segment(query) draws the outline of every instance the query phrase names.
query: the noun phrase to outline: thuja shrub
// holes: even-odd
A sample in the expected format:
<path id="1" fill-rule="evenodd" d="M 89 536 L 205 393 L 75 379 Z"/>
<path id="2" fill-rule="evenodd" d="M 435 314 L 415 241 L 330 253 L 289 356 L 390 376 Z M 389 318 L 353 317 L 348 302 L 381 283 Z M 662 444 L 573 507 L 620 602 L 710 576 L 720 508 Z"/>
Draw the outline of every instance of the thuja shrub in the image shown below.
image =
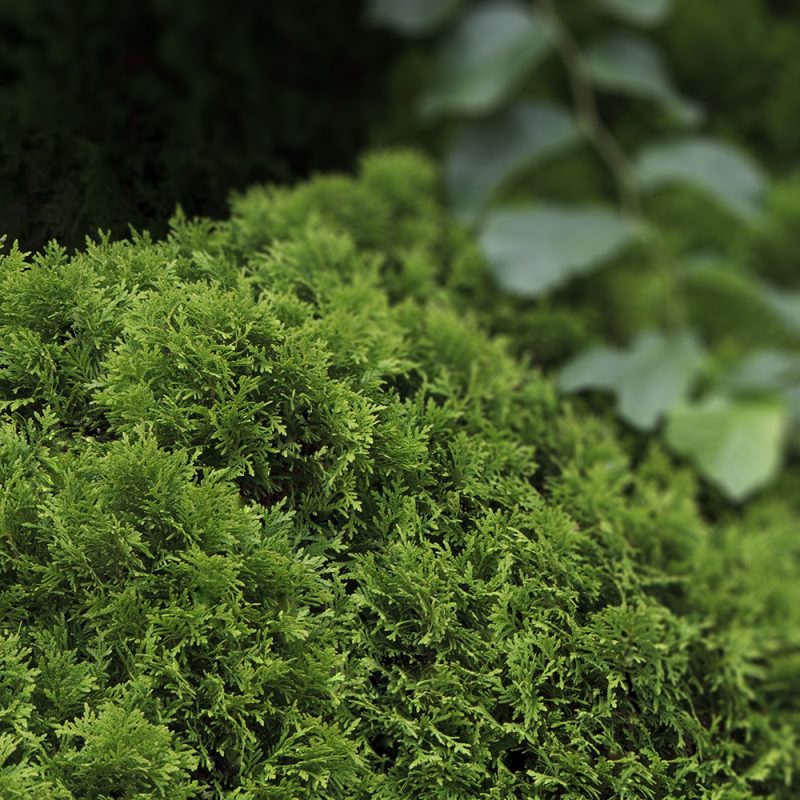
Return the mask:
<path id="1" fill-rule="evenodd" d="M 479 261 L 472 243 L 439 211 L 436 176 L 426 163 L 401 152 L 364 159 L 359 178 L 323 177 L 294 189 L 258 188 L 236 198 L 229 221 L 174 220 L 167 239 L 97 240 L 72 257 L 54 244 L 32 257 L 7 247 L 0 269 L 0 797 L 51 800 L 161 798 L 263 800 L 346 798 L 790 798 L 798 791 L 798 548 L 792 508 L 777 495 L 730 522 L 709 521 L 695 502 L 695 481 L 654 446 L 629 450 L 604 421 L 561 402 L 551 382 L 490 336 L 469 311 Z"/>

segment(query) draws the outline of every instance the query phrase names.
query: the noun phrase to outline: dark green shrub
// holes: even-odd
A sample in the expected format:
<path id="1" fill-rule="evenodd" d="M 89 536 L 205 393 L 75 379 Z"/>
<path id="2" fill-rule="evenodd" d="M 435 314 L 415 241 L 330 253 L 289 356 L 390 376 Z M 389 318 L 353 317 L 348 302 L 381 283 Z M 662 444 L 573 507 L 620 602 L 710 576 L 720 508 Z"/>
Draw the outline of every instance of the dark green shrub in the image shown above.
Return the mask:
<path id="1" fill-rule="evenodd" d="M 229 222 L 175 220 L 167 239 L 93 243 L 70 259 L 54 245 L 30 260 L 13 249 L 0 261 L 0 796 L 12 798 L 320 798 L 791 798 L 798 790 L 797 542 L 792 525 L 798 509 L 769 499 L 742 518 L 706 519 L 696 501 L 694 479 L 653 446 L 632 457 L 605 421 L 559 401 L 554 386 L 484 331 L 479 297 L 481 265 L 473 245 L 438 209 L 436 177 L 428 165 L 405 153 L 367 158 L 358 179 L 322 178 L 293 190 L 259 188 L 237 198 Z M 781 563 L 765 583 L 770 558 Z"/>

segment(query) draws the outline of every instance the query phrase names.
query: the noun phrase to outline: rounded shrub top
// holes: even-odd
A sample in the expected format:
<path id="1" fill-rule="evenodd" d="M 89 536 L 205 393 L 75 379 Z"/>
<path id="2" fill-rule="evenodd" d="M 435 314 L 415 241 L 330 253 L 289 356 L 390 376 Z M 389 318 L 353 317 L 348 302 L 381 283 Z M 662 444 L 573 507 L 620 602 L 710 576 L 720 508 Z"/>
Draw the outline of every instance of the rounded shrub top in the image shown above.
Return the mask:
<path id="1" fill-rule="evenodd" d="M 219 223 L 175 218 L 167 240 L 94 241 L 72 256 L 54 244 L 32 258 L 11 247 L 0 266 L 0 797 L 70 800 L 124 798 L 355 799 L 791 797 L 797 789 L 796 608 L 789 595 L 795 575 L 787 567 L 781 591 L 764 592 L 747 564 L 748 521 L 716 528 L 697 510 L 692 479 L 653 447 L 632 460 L 605 421 L 565 406 L 548 380 L 517 359 L 468 312 L 482 266 L 467 236 L 448 222 L 437 205 L 437 177 L 426 163 L 407 153 L 367 157 L 358 179 L 325 176 L 292 190 L 260 188 L 234 199 L 232 219 Z M 782 505 L 756 516 L 763 554 L 798 548 Z"/>

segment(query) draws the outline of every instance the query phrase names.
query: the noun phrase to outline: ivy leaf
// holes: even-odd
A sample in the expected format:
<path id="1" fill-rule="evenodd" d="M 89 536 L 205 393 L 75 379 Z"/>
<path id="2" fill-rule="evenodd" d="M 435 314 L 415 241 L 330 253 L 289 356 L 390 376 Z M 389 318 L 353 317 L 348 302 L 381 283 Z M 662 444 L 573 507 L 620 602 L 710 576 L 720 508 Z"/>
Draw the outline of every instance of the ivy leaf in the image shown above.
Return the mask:
<path id="1" fill-rule="evenodd" d="M 592 269 L 621 251 L 640 233 L 640 226 L 603 207 L 582 208 L 543 205 L 501 210 L 489 215 L 480 242 L 501 288 L 523 297 L 535 297 L 564 283 L 574 276 Z"/>
<path id="2" fill-rule="evenodd" d="M 483 114 L 494 110 L 507 96 L 514 87 L 544 56 L 550 47 L 552 26 L 545 16 L 514 0 L 499 0 L 477 6 L 467 14 L 443 44 L 435 69 L 432 85 L 422 99 L 419 113 L 428 118 L 450 113 L 463 114 Z"/>
<path id="3" fill-rule="evenodd" d="M 681 97 L 673 85 L 659 50 L 650 42 L 642 37 L 632 34 L 618 34 L 595 41 L 586 51 L 584 64 L 589 76 L 596 85 L 605 90 L 627 94 L 659 103 L 681 123 L 688 125 L 698 122 L 702 115 L 698 106 Z"/>
<path id="4" fill-rule="evenodd" d="M 745 218 L 751 218 L 759 212 L 765 188 L 765 177 L 756 164 L 735 148 L 721 141 L 700 137 L 690 137 L 649 148 L 641 154 L 635 165 L 635 172 L 642 189 L 654 189 L 677 181 L 693 185 L 705 191 L 734 213 Z"/>
<path id="5" fill-rule="evenodd" d="M 740 501 L 768 483 L 779 471 L 788 425 L 788 416 L 785 407 L 777 401 L 761 400 L 735 400 L 715 396 L 700 404 L 676 408 L 670 416 L 666 433 L 667 441 L 674 450 L 692 460 L 704 475 L 715 484 L 732 500 Z"/>
<path id="6" fill-rule="evenodd" d="M 800 421 L 800 355 L 795 351 L 770 350 L 766 349 L 754 352 L 745 358 L 726 378 L 723 385 L 739 393 L 778 394 L 786 403 L 793 421 Z"/>
<path id="7" fill-rule="evenodd" d="M 565 366 L 560 375 L 559 384 L 564 391 L 572 392 L 587 389 L 605 389 L 616 393 L 619 415 L 640 430 L 652 430 L 670 409 L 686 396 L 704 360 L 704 353 L 696 338 L 688 331 L 669 336 L 654 332 L 647 332 L 640 335 L 629 350 L 599 347 L 580 355 Z"/>
<path id="8" fill-rule="evenodd" d="M 760 293 L 769 306 L 779 317 L 782 321 L 794 331 L 800 332 L 800 294 L 796 293 L 788 292 L 784 289 L 779 290 L 767 285 L 763 285 L 760 289 Z"/>
<path id="9" fill-rule="evenodd" d="M 600 4 L 609 12 L 613 14 L 623 21 L 635 25 L 650 26 L 655 25 L 663 21 L 672 9 L 673 4 L 672 0 L 598 0 Z"/>
<path id="10" fill-rule="evenodd" d="M 461 4 L 462 0 L 370 0 L 368 8 L 368 16 L 371 22 L 408 36 L 422 35 L 430 33 L 444 23 Z"/>
<path id="11" fill-rule="evenodd" d="M 796 352 L 764 349 L 751 353 L 727 376 L 725 383 L 736 391 L 751 392 L 779 391 L 800 384 L 800 354 Z"/>
<path id="12" fill-rule="evenodd" d="M 522 168 L 554 154 L 579 139 L 579 130 L 572 114 L 560 106 L 541 102 L 521 102 L 506 109 L 492 118 L 465 124 L 448 155 L 445 166 L 446 181 L 455 211 L 468 218 L 474 218 L 499 187 Z"/>

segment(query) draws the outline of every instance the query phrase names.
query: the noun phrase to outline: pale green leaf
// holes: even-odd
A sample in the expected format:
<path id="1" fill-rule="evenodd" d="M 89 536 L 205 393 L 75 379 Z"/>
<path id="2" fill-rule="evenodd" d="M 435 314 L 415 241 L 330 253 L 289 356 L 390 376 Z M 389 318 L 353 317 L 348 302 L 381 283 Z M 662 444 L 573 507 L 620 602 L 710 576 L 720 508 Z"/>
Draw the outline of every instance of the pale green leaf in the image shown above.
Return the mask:
<path id="1" fill-rule="evenodd" d="M 446 181 L 454 209 L 467 218 L 474 218 L 500 186 L 521 169 L 558 152 L 576 141 L 579 136 L 579 129 L 571 113 L 553 104 L 537 102 L 523 102 L 511 106 L 492 118 L 468 123 L 462 129 L 447 157 L 445 168 Z"/>
<path id="2" fill-rule="evenodd" d="M 750 354 L 729 373 L 723 381 L 723 385 L 738 393 L 768 393 L 782 398 L 785 402 L 792 418 L 795 422 L 800 421 L 800 354 L 795 351 L 769 350 L 760 350 Z"/>
<path id="3" fill-rule="evenodd" d="M 685 124 L 694 124 L 702 117 L 699 107 L 682 97 L 674 87 L 660 53 L 654 44 L 640 36 L 632 34 L 615 34 L 596 41 L 587 48 L 584 64 L 590 78 L 596 85 L 605 90 L 631 95 L 658 103 L 679 121 Z"/>
<path id="4" fill-rule="evenodd" d="M 649 148 L 642 153 L 636 162 L 635 172 L 642 189 L 652 189 L 678 182 L 693 185 L 707 192 L 734 213 L 746 218 L 752 217 L 759 212 L 765 189 L 765 176 L 757 165 L 738 150 L 724 142 L 700 137 L 691 137 L 677 140 Z"/>
<path id="5" fill-rule="evenodd" d="M 423 35 L 434 31 L 446 21 L 461 4 L 463 0 L 369 0 L 368 15 L 371 22 L 405 35 Z"/>
<path id="6" fill-rule="evenodd" d="M 785 407 L 777 401 L 759 400 L 736 400 L 716 396 L 698 405 L 678 407 L 670 416 L 666 433 L 668 443 L 677 452 L 692 460 L 703 474 L 733 500 L 742 500 L 774 478 L 780 467 L 788 426 L 788 415 Z"/>
<path id="7" fill-rule="evenodd" d="M 800 332 L 800 295 L 796 292 L 790 292 L 783 289 L 776 289 L 767 285 L 763 285 L 760 289 L 760 293 L 771 309 L 779 316 L 782 321 L 794 331 Z"/>
<path id="8" fill-rule="evenodd" d="M 482 114 L 490 112 L 499 106 L 518 83 L 543 57 L 550 47 L 552 27 L 543 14 L 535 12 L 530 6 L 510 0 L 498 0 L 476 6 L 461 21 L 444 42 L 437 61 L 431 86 L 421 101 L 420 110 L 423 116 L 431 117 L 448 113 Z"/>
<path id="9" fill-rule="evenodd" d="M 673 0 L 598 0 L 601 6 L 625 22 L 632 24 L 646 26 L 656 25 L 664 20 L 671 10 L 673 5 Z"/>
<path id="10" fill-rule="evenodd" d="M 566 391 L 576 391 L 586 389 L 604 389 L 616 393 L 619 415 L 640 430 L 653 429 L 665 414 L 686 396 L 704 360 L 703 351 L 694 336 L 687 331 L 669 336 L 653 332 L 640 334 L 628 351 L 604 347 L 593 349 L 579 356 L 565 366 L 559 378 L 559 386 Z"/>
<path id="11" fill-rule="evenodd" d="M 745 392 L 760 392 L 779 391 L 800 383 L 800 353 L 790 351 L 768 350 L 760 350 L 750 354 L 739 363 L 726 378 L 725 384 L 735 390 Z"/>
<path id="12" fill-rule="evenodd" d="M 488 216 L 480 241 L 498 282 L 503 289 L 525 297 L 534 297 L 565 283 L 573 276 L 590 270 L 622 251 L 640 232 L 639 226 L 609 209 L 592 207 L 566 207 L 551 205 L 522 207 L 498 211 Z"/>

